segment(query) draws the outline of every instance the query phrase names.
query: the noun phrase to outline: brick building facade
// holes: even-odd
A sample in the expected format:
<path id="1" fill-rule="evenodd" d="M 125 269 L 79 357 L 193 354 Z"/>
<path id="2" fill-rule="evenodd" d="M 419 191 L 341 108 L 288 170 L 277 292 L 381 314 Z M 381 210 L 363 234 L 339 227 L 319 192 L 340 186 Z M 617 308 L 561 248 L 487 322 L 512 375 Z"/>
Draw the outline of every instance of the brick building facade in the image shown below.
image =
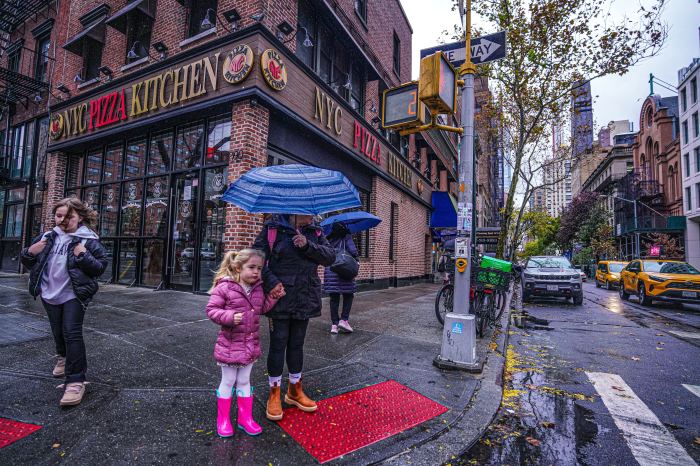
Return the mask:
<path id="1" fill-rule="evenodd" d="M 376 229 L 355 236 L 361 253 L 360 283 L 376 288 L 422 279 L 430 272 L 431 246 L 428 222 L 432 189 L 454 189 L 454 153 L 443 154 L 439 144 L 457 146 L 447 136 L 405 137 L 380 129 L 377 118 L 383 90 L 410 80 L 412 30 L 399 2 L 355 2 L 348 0 L 209 0 L 198 2 L 179 0 L 77 0 L 31 12 L 37 23 L 52 18 L 50 59 L 53 64 L 42 99 L 28 117 L 15 107 L 12 123 L 41 115 L 49 135 L 45 163 L 30 163 L 34 182 L 42 191 L 23 188 L 40 202 L 31 222 L 25 214 L 20 221 L 25 231 L 13 238 L 19 248 L 30 240 L 29 230 L 43 231 L 52 225 L 50 210 L 57 199 L 72 195 L 82 197 L 100 213 L 98 232 L 110 253 L 111 262 L 103 279 L 118 283 L 206 292 L 223 252 L 250 245 L 263 220 L 219 200 L 227 185 L 252 168 L 281 163 L 302 163 L 341 171 L 357 186 L 364 207 L 384 220 Z M 11 39 L 31 30 L 16 24 L 9 26 Z"/>

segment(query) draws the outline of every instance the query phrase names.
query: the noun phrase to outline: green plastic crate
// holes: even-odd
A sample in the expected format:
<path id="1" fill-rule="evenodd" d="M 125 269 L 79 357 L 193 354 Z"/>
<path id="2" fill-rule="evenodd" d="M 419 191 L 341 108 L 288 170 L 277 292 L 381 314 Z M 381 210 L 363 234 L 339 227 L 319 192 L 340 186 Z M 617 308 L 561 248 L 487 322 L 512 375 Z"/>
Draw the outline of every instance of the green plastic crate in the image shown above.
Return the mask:
<path id="1" fill-rule="evenodd" d="M 481 268 L 489 268 L 496 269 L 501 271 L 510 273 L 512 270 L 512 263 L 507 261 L 487 256 L 483 256 L 481 260 L 480 265 Z"/>

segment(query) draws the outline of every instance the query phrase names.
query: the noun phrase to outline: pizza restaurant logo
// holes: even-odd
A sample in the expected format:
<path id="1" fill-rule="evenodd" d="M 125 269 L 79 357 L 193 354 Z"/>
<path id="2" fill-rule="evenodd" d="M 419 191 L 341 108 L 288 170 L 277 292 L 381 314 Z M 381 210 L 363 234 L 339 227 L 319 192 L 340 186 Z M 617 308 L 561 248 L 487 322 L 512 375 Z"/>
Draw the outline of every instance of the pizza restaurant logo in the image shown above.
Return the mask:
<path id="1" fill-rule="evenodd" d="M 64 122 L 64 118 L 62 114 L 56 112 L 51 118 L 50 126 L 49 130 L 51 139 L 54 140 L 58 140 L 63 133 L 65 123 Z"/>
<path id="2" fill-rule="evenodd" d="M 226 81 L 231 84 L 237 84 L 246 79 L 253 67 L 254 57 L 252 50 L 247 44 L 240 44 L 233 49 L 228 55 L 224 61 L 223 70 L 223 76 Z"/>
<path id="3" fill-rule="evenodd" d="M 279 91 L 283 90 L 286 86 L 287 82 L 287 70 L 280 54 L 276 50 L 268 49 L 263 52 L 261 59 L 261 69 L 264 77 L 268 85 L 273 89 Z"/>

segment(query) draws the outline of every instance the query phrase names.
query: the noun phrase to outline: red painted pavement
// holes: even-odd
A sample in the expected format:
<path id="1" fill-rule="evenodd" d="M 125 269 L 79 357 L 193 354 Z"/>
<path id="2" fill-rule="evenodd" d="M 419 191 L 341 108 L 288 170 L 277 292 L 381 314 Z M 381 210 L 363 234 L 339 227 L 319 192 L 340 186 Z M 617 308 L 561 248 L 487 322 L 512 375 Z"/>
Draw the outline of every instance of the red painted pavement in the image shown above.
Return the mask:
<path id="1" fill-rule="evenodd" d="M 3 418 L 0 418 L 0 449 L 33 433 L 41 428 L 41 426 L 12 420 Z"/>
<path id="2" fill-rule="evenodd" d="M 315 413 L 305 413 L 296 408 L 285 409 L 283 421 L 278 422 L 280 426 L 309 453 L 317 459 L 320 463 L 324 463 L 399 433 L 444 413 L 448 408 L 393 380 L 384 382 L 323 400 L 317 402 L 318 408 Z"/>

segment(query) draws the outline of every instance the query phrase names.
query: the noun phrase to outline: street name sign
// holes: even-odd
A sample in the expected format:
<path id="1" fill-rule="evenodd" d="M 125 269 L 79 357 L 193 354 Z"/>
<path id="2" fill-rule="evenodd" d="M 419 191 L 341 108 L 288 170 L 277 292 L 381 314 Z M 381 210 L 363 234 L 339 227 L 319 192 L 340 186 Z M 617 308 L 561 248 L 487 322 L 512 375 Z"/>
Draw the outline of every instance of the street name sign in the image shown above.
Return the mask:
<path id="1" fill-rule="evenodd" d="M 475 64 L 482 64 L 504 58 L 506 53 L 506 31 L 501 31 L 496 33 L 471 39 L 472 61 Z M 454 67 L 458 67 L 463 64 L 466 58 L 466 50 L 464 41 L 460 41 L 420 50 L 420 55 L 421 59 L 441 50 L 443 54 Z"/>

